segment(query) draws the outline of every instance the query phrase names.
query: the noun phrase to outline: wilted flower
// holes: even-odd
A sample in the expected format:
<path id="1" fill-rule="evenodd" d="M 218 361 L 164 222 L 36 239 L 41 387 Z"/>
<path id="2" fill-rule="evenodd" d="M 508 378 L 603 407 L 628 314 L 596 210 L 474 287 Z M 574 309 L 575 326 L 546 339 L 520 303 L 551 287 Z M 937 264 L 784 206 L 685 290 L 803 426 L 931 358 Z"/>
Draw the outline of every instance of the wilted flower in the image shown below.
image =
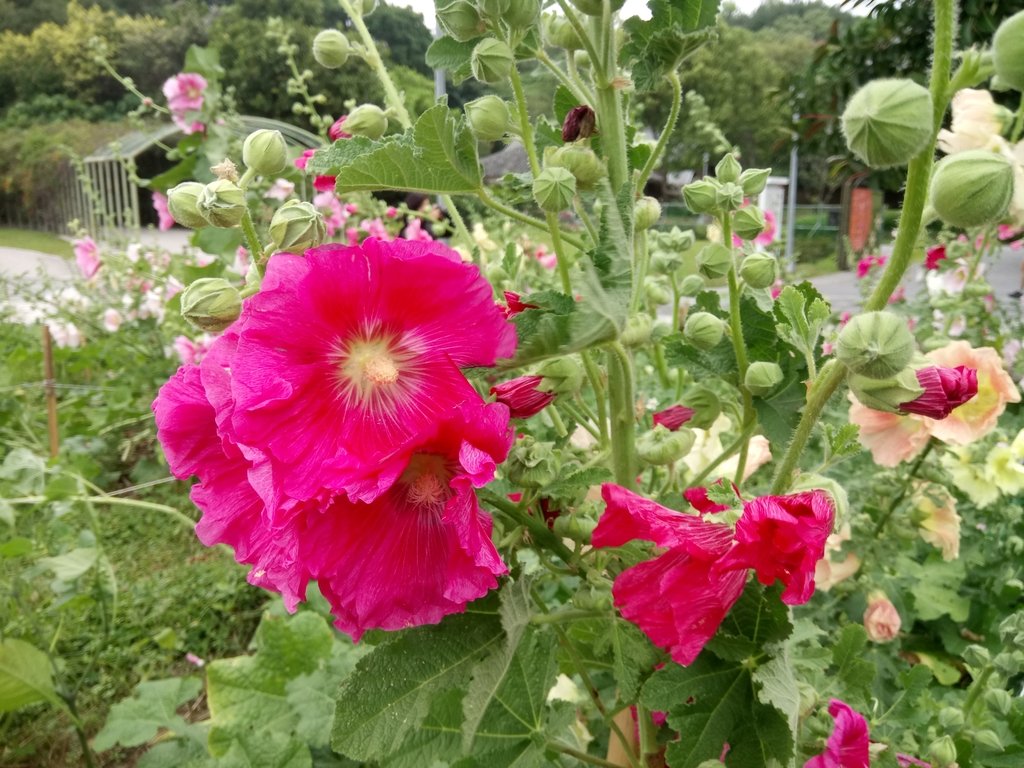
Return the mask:
<path id="1" fill-rule="evenodd" d="M 569 110 L 563 122 L 562 133 L 563 142 L 573 142 L 579 139 L 590 138 L 595 132 L 596 116 L 594 111 L 589 105 L 578 105 Z"/>
<path id="2" fill-rule="evenodd" d="M 545 378 L 541 376 L 534 375 L 519 377 L 490 388 L 490 392 L 496 396 L 496 401 L 505 404 L 509 408 L 511 417 L 521 419 L 529 418 L 539 412 L 554 400 L 556 395 L 552 392 L 544 391 L 539 388 Z"/>

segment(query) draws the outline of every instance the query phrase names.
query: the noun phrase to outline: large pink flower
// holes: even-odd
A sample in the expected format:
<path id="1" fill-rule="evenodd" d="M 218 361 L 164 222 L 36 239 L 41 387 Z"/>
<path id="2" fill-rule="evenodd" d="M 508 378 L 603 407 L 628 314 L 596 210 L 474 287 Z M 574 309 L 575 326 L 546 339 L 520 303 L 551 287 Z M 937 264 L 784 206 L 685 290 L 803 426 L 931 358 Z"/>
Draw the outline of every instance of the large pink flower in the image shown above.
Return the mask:
<path id="1" fill-rule="evenodd" d="M 166 231 L 172 228 L 175 224 L 175 220 L 171 214 L 168 207 L 168 200 L 165 194 L 155 190 L 152 194 L 152 204 L 158 216 L 158 229 L 161 231 Z"/>
<path id="2" fill-rule="evenodd" d="M 480 399 L 459 368 L 490 365 L 498 358 L 513 354 L 516 334 L 493 301 L 492 291 L 475 266 L 463 263 L 457 253 L 440 244 L 377 241 L 371 238 L 358 247 L 330 245 L 308 251 L 304 257 L 278 253 L 270 260 L 260 293 L 248 301 L 233 328 L 240 338 L 232 366 L 233 428 L 240 443 L 259 447 L 269 460 L 275 495 L 306 501 L 326 492 L 344 492 L 352 500 L 371 501 L 389 488 L 404 470 L 408 449 L 459 405 Z"/>
<path id="3" fill-rule="evenodd" d="M 98 246 L 91 237 L 85 237 L 73 241 L 73 249 L 77 265 L 84 278 L 90 279 L 96 274 L 100 267 L 101 263 Z"/>
<path id="4" fill-rule="evenodd" d="M 855 711 L 845 703 L 837 699 L 831 699 L 829 706 L 829 712 L 834 719 L 834 728 L 826 743 L 826 751 L 804 763 L 804 768 L 869 768 L 870 762 L 868 725 L 863 716 Z"/>
<path id="5" fill-rule="evenodd" d="M 180 73 L 166 80 L 163 86 L 163 92 L 170 110 L 173 122 L 186 134 L 192 134 L 203 130 L 205 126 L 202 122 L 194 119 L 194 115 L 188 114 L 197 112 L 202 109 L 204 101 L 204 94 L 208 84 L 204 77 L 196 73 Z"/>

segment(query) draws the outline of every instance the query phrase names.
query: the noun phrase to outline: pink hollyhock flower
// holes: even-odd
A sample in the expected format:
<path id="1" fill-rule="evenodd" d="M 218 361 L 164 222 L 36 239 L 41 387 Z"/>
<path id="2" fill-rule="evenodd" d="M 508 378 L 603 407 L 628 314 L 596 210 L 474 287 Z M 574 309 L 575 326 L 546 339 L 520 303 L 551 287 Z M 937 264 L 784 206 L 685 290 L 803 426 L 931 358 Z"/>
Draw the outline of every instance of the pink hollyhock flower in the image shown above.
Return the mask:
<path id="1" fill-rule="evenodd" d="M 522 302 L 520 294 L 509 291 L 504 291 L 504 297 L 506 301 L 507 307 L 500 307 L 507 318 L 510 318 L 528 309 L 535 309 L 539 308 L 535 305 Z"/>
<path id="2" fill-rule="evenodd" d="M 206 663 L 204 659 L 193 653 L 188 651 L 185 655 L 186 661 L 200 668 L 204 667 Z"/>
<path id="3" fill-rule="evenodd" d="M 168 208 L 168 201 L 166 196 L 157 190 L 152 193 L 152 203 L 158 217 L 158 229 L 161 231 L 166 231 L 170 229 L 175 225 L 175 221 Z"/>
<path id="4" fill-rule="evenodd" d="M 925 268 L 928 270 L 935 270 L 939 268 L 939 264 L 947 258 L 946 249 L 944 245 L 939 245 L 931 248 L 926 251 Z"/>
<path id="5" fill-rule="evenodd" d="M 703 487 L 694 487 L 686 489 L 683 493 L 683 496 L 690 505 L 701 514 L 713 514 L 730 509 L 727 505 L 714 503 L 710 501 L 707 488 Z"/>
<path id="6" fill-rule="evenodd" d="M 417 217 L 412 219 L 403 231 L 401 236 L 408 240 L 414 240 L 430 242 L 434 239 L 429 232 L 423 229 L 422 219 Z"/>
<path id="7" fill-rule="evenodd" d="M 347 133 L 343 130 L 343 126 L 347 118 L 347 115 L 343 115 L 336 120 L 330 127 L 328 131 L 328 135 L 332 142 L 335 141 L 352 138 L 352 134 Z"/>
<path id="8" fill-rule="evenodd" d="M 944 419 L 956 408 L 973 398 L 978 391 L 977 371 L 962 365 L 953 368 L 933 366 L 918 369 L 915 373 L 920 385 L 926 391 L 914 400 L 899 404 L 899 408 L 902 412 L 924 416 L 934 419 Z"/>
<path id="9" fill-rule="evenodd" d="M 493 302 L 491 289 L 475 266 L 463 263 L 457 253 L 439 243 L 383 242 L 370 238 L 357 248 L 333 244 L 307 251 L 304 257 L 281 253 L 270 258 L 260 292 L 247 301 L 235 326 L 240 340 L 232 365 L 232 391 L 236 400 L 231 422 L 242 444 L 257 446 L 266 453 L 276 494 L 306 501 L 326 490 L 347 493 L 352 500 L 371 501 L 397 480 L 405 468 L 401 454 L 406 445 L 435 429 L 439 420 L 461 404 L 479 397 L 458 368 L 489 365 L 515 351 L 516 333 Z"/>
<path id="10" fill-rule="evenodd" d="M 789 606 L 807 603 L 814 591 L 814 575 L 816 563 L 824 556 L 825 543 L 833 528 L 835 509 L 830 497 L 822 491 L 809 491 L 785 496 L 765 496 L 744 503 L 743 514 L 736 526 L 734 547 L 715 566 L 720 569 L 743 567 L 753 568 L 759 581 L 768 587 L 778 579 L 786 586 L 780 598 Z"/>
<path id="11" fill-rule="evenodd" d="M 303 153 L 293 161 L 295 167 L 300 170 L 305 170 L 309 161 L 315 153 L 317 149 L 308 149 L 303 151 Z"/>
<path id="12" fill-rule="evenodd" d="M 778 278 L 772 285 L 770 289 L 770 295 L 773 301 L 777 299 L 780 295 L 785 285 L 781 278 Z"/>
<path id="13" fill-rule="evenodd" d="M 496 396 L 496 401 L 505 404 L 510 410 L 512 418 L 522 419 L 531 417 L 551 403 L 556 398 L 554 393 L 540 390 L 539 386 L 543 380 L 542 376 L 521 376 L 491 388 L 490 392 Z"/>
<path id="14" fill-rule="evenodd" d="M 591 538 L 594 547 L 621 546 L 635 539 L 651 541 L 664 552 L 657 557 L 626 569 L 615 580 L 613 587 L 614 602 L 624 618 L 637 625 L 656 645 L 667 650 L 676 662 L 685 665 L 692 663 L 717 630 L 723 619 L 742 593 L 746 580 L 746 569 L 725 570 L 714 567 L 733 545 L 733 531 L 729 526 L 708 521 L 702 516 L 686 515 L 666 508 L 616 485 L 606 484 L 601 487 L 606 509 Z"/>
<path id="15" fill-rule="evenodd" d="M 955 445 L 966 445 L 990 433 L 995 427 L 1007 404 L 1020 402 L 1021 396 L 1011 377 L 1004 370 L 999 353 L 991 347 L 972 348 L 967 341 L 957 340 L 926 354 L 930 361 L 941 367 L 954 368 L 961 366 L 976 370 L 977 379 L 977 395 L 964 404 L 956 408 L 944 419 L 930 423 L 931 434 L 942 441 Z"/>
<path id="16" fill-rule="evenodd" d="M 905 286 L 899 285 L 890 296 L 887 301 L 890 304 L 896 304 L 906 300 L 906 291 Z"/>
<path id="17" fill-rule="evenodd" d="M 169 108 L 175 112 L 198 111 L 202 109 L 204 98 L 204 93 L 208 85 L 204 77 L 196 73 L 179 73 L 166 80 L 162 88 L 165 97 Z"/>
<path id="18" fill-rule="evenodd" d="M 554 269 L 557 265 L 557 256 L 554 252 L 549 253 L 544 245 L 539 245 L 536 249 L 534 255 L 540 265 L 546 269 Z"/>
<path id="19" fill-rule="evenodd" d="M 865 718 L 839 699 L 831 699 L 828 710 L 834 721 L 834 728 L 826 743 L 825 752 L 810 759 L 804 764 L 804 768 L 869 768 L 870 764 L 868 726 Z"/>
<path id="20" fill-rule="evenodd" d="M 859 260 L 857 267 L 857 275 L 859 279 L 863 279 L 873 268 L 884 266 L 887 260 L 885 256 L 875 255 L 869 255 Z"/>
<path id="21" fill-rule="evenodd" d="M 283 201 L 287 199 L 293 194 L 295 187 L 295 183 L 282 178 L 278 178 L 274 182 L 264 195 L 265 198 Z"/>
<path id="22" fill-rule="evenodd" d="M 349 215 L 353 215 L 358 213 L 359 209 L 358 205 L 354 203 L 346 203 L 345 206 L 345 212 Z"/>
<path id="23" fill-rule="evenodd" d="M 95 276 L 101 265 L 98 246 L 91 237 L 85 237 L 73 241 L 73 249 L 77 266 L 85 279 L 90 279 Z"/>
<path id="24" fill-rule="evenodd" d="M 869 595 L 868 604 L 863 617 L 863 623 L 868 636 L 871 641 L 877 643 L 887 643 L 893 641 L 898 635 L 901 625 L 901 618 L 896 608 L 884 593 L 876 592 Z"/>
<path id="25" fill-rule="evenodd" d="M 327 236 L 331 237 L 347 222 L 347 217 L 339 200 L 332 190 L 315 195 L 312 204 L 322 212 Z"/>
<path id="26" fill-rule="evenodd" d="M 875 463 L 884 467 L 894 467 L 917 456 L 924 448 L 931 435 L 928 425 L 925 420 L 914 416 L 906 416 L 874 410 L 863 405 L 850 395 L 849 421 L 859 427 L 859 442 L 869 450 Z"/>
<path id="27" fill-rule="evenodd" d="M 654 426 L 662 425 L 671 431 L 676 431 L 685 424 L 691 420 L 695 413 L 693 409 L 680 405 L 674 405 L 653 414 L 653 422 Z"/>
<path id="28" fill-rule="evenodd" d="M 320 192 L 324 192 L 328 191 L 333 192 L 336 187 L 337 176 L 321 175 L 315 177 L 313 183 L 314 189 Z"/>
<path id="29" fill-rule="evenodd" d="M 107 308 L 104 312 L 102 318 L 102 323 L 105 330 L 112 333 L 117 331 L 120 327 L 123 321 L 123 318 L 121 314 L 117 309 L 111 308 Z"/>
<path id="30" fill-rule="evenodd" d="M 393 206 L 388 206 L 385 212 L 385 216 L 390 219 L 395 219 L 398 215 L 398 209 Z"/>

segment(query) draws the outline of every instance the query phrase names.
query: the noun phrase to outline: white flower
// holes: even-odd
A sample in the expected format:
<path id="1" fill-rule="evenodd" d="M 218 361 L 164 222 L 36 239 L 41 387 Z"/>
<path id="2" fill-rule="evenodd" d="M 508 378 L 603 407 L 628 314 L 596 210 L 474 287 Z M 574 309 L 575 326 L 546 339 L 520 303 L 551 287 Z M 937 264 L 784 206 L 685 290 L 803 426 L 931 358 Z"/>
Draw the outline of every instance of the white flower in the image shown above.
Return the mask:
<path id="1" fill-rule="evenodd" d="M 968 150 L 986 148 L 992 139 L 1000 136 L 1008 113 L 1006 109 L 995 104 L 991 94 L 987 90 L 962 89 L 955 94 L 952 101 L 952 130 L 941 130 L 938 135 L 938 147 L 948 155 Z"/>
<path id="2" fill-rule="evenodd" d="M 123 321 L 123 318 L 121 314 L 117 309 L 111 308 L 107 308 L 103 314 L 102 323 L 105 330 L 112 333 L 117 331 L 120 327 Z"/>

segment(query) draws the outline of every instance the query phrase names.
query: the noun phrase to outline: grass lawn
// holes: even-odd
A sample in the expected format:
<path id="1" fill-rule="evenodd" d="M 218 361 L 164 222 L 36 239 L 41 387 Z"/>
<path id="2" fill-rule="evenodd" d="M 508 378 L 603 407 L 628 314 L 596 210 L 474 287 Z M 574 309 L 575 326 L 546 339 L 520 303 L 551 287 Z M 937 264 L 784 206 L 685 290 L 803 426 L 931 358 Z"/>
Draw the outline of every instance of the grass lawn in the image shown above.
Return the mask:
<path id="1" fill-rule="evenodd" d="M 6 228 L 0 228 L 0 246 L 38 251 L 67 258 L 73 255 L 72 247 L 70 243 L 53 234 L 29 230 Z"/>

